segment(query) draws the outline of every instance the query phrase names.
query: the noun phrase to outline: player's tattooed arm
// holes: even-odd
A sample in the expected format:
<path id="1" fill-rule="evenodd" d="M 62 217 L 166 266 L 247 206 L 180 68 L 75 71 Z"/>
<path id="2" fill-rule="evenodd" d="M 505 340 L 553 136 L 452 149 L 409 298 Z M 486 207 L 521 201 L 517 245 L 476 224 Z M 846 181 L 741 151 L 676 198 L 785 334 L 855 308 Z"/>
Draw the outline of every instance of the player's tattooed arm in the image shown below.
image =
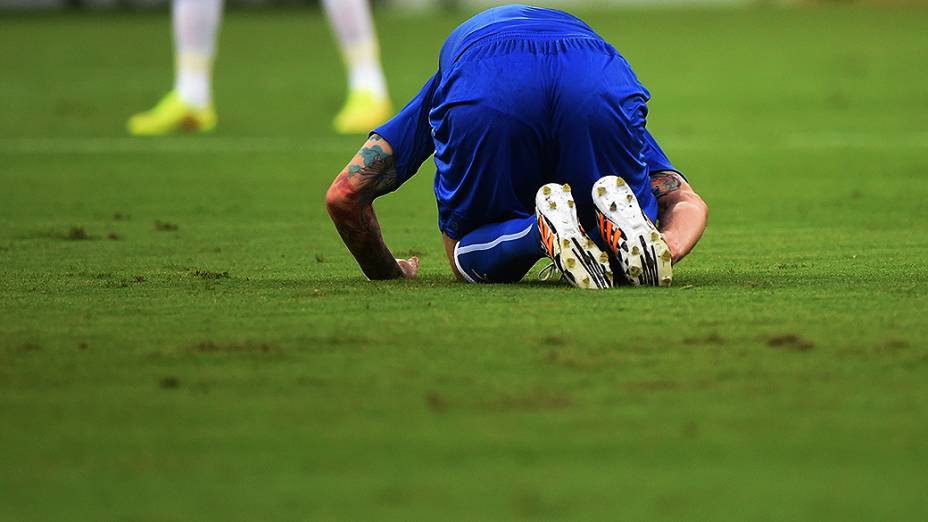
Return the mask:
<path id="1" fill-rule="evenodd" d="M 395 190 L 398 186 L 396 167 L 392 147 L 381 136 L 374 134 L 335 179 L 327 191 L 326 198 L 327 209 L 343 241 L 356 259 L 365 275 L 372 280 L 415 277 L 418 267 L 418 260 L 414 258 L 409 260 L 396 260 L 385 244 L 372 204 L 375 198 Z"/>
<path id="2" fill-rule="evenodd" d="M 705 229 L 708 217 L 708 206 L 679 173 L 672 171 L 659 171 L 651 174 L 651 184 L 652 192 L 657 199 L 659 228 L 671 252 L 675 264 L 688 254 L 700 239 Z"/>
<path id="3" fill-rule="evenodd" d="M 662 171 L 651 174 L 651 189 L 655 197 L 659 199 L 671 193 L 679 190 L 684 182 L 683 178 L 679 173 L 672 171 Z"/>

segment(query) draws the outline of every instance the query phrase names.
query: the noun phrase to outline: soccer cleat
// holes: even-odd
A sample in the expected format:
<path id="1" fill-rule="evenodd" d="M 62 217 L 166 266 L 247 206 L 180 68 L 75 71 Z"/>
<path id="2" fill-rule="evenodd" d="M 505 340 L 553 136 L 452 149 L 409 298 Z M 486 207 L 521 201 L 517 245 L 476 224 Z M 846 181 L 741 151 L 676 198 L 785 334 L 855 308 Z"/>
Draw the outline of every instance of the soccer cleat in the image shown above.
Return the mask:
<path id="1" fill-rule="evenodd" d="M 147 111 L 133 115 L 128 121 L 127 128 L 130 134 L 137 136 L 162 136 L 179 132 L 204 133 L 212 131 L 216 126 L 217 118 L 214 108 L 211 106 L 201 109 L 193 107 L 181 100 L 176 91 L 171 91 L 153 108 Z"/>
<path id="2" fill-rule="evenodd" d="M 668 287 L 672 282 L 672 268 L 670 251 L 657 229 L 641 209 L 631 189 L 622 178 L 615 176 L 605 176 L 595 183 L 592 192 L 596 213 L 597 226 L 603 239 L 608 245 L 631 284 Z"/>
<path id="3" fill-rule="evenodd" d="M 344 105 L 334 119 L 333 124 L 335 131 L 340 134 L 365 134 L 386 121 L 391 116 L 392 108 L 389 98 L 376 96 L 373 92 L 359 90 L 350 93 Z"/>
<path id="4" fill-rule="evenodd" d="M 584 232 L 578 220 L 569 185 L 546 184 L 536 194 L 536 215 L 543 248 L 563 277 L 572 285 L 578 288 L 599 289 L 612 287 L 612 274 L 608 258 Z"/>

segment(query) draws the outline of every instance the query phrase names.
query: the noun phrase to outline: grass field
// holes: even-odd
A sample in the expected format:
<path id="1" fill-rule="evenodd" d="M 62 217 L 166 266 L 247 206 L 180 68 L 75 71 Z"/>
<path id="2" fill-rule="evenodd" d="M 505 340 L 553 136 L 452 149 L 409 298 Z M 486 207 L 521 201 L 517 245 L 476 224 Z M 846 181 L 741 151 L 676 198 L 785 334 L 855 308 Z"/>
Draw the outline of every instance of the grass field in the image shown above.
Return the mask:
<path id="1" fill-rule="evenodd" d="M 377 203 L 387 242 L 399 254 L 421 256 L 423 277 L 413 282 L 367 283 L 341 243 L 322 206 L 324 189 L 362 141 L 331 136 L 328 122 L 342 99 L 342 73 L 328 29 L 316 11 L 230 12 L 223 30 L 216 80 L 220 130 L 208 137 L 137 140 L 123 135 L 125 117 L 155 101 L 170 85 L 171 61 L 166 14 L 2 16 L 0 27 L 0 520 L 500 520 L 504 519 L 741 520 L 924 520 L 928 514 L 928 319 L 928 95 L 928 8 L 580 12 L 625 53 L 653 95 L 649 127 L 713 208 L 710 228 L 695 253 L 677 268 L 674 288 L 584 293 L 533 278 L 517 286 L 469 286 L 452 282 L 436 228 L 430 163 L 399 192 Z M 438 46 L 465 13 L 415 18 L 380 12 L 378 20 L 392 92 L 400 102 L 414 94 L 436 65 Z"/>

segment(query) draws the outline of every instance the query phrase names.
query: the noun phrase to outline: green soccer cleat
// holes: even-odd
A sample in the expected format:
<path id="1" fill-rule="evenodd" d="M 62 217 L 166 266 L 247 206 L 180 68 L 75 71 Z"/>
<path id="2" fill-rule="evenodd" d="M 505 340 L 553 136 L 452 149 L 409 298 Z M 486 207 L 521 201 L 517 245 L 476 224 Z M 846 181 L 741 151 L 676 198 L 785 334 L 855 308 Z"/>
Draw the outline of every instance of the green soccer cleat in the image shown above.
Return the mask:
<path id="1" fill-rule="evenodd" d="M 389 99 L 385 97 L 380 97 L 369 91 L 353 91 L 349 95 L 344 105 L 333 121 L 333 127 L 338 134 L 365 134 L 386 121 L 392 115 L 392 106 Z"/>
<path id="2" fill-rule="evenodd" d="M 127 122 L 127 128 L 129 133 L 135 136 L 162 136 L 177 133 L 204 133 L 211 132 L 216 127 L 217 117 L 214 108 L 211 106 L 201 109 L 193 107 L 181 100 L 176 91 L 171 91 L 153 108 L 147 111 L 133 115 Z"/>

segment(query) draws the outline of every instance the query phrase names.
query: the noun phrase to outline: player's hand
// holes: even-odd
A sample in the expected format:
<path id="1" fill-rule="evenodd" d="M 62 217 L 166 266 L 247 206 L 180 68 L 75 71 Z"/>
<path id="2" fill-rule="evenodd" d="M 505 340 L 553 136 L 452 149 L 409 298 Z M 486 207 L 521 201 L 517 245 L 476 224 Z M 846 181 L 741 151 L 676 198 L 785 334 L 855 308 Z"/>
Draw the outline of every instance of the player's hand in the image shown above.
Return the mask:
<path id="1" fill-rule="evenodd" d="M 418 273 L 419 267 L 419 258 L 415 256 L 407 260 L 405 259 L 398 259 L 396 260 L 402 272 L 405 279 L 414 279 Z"/>

